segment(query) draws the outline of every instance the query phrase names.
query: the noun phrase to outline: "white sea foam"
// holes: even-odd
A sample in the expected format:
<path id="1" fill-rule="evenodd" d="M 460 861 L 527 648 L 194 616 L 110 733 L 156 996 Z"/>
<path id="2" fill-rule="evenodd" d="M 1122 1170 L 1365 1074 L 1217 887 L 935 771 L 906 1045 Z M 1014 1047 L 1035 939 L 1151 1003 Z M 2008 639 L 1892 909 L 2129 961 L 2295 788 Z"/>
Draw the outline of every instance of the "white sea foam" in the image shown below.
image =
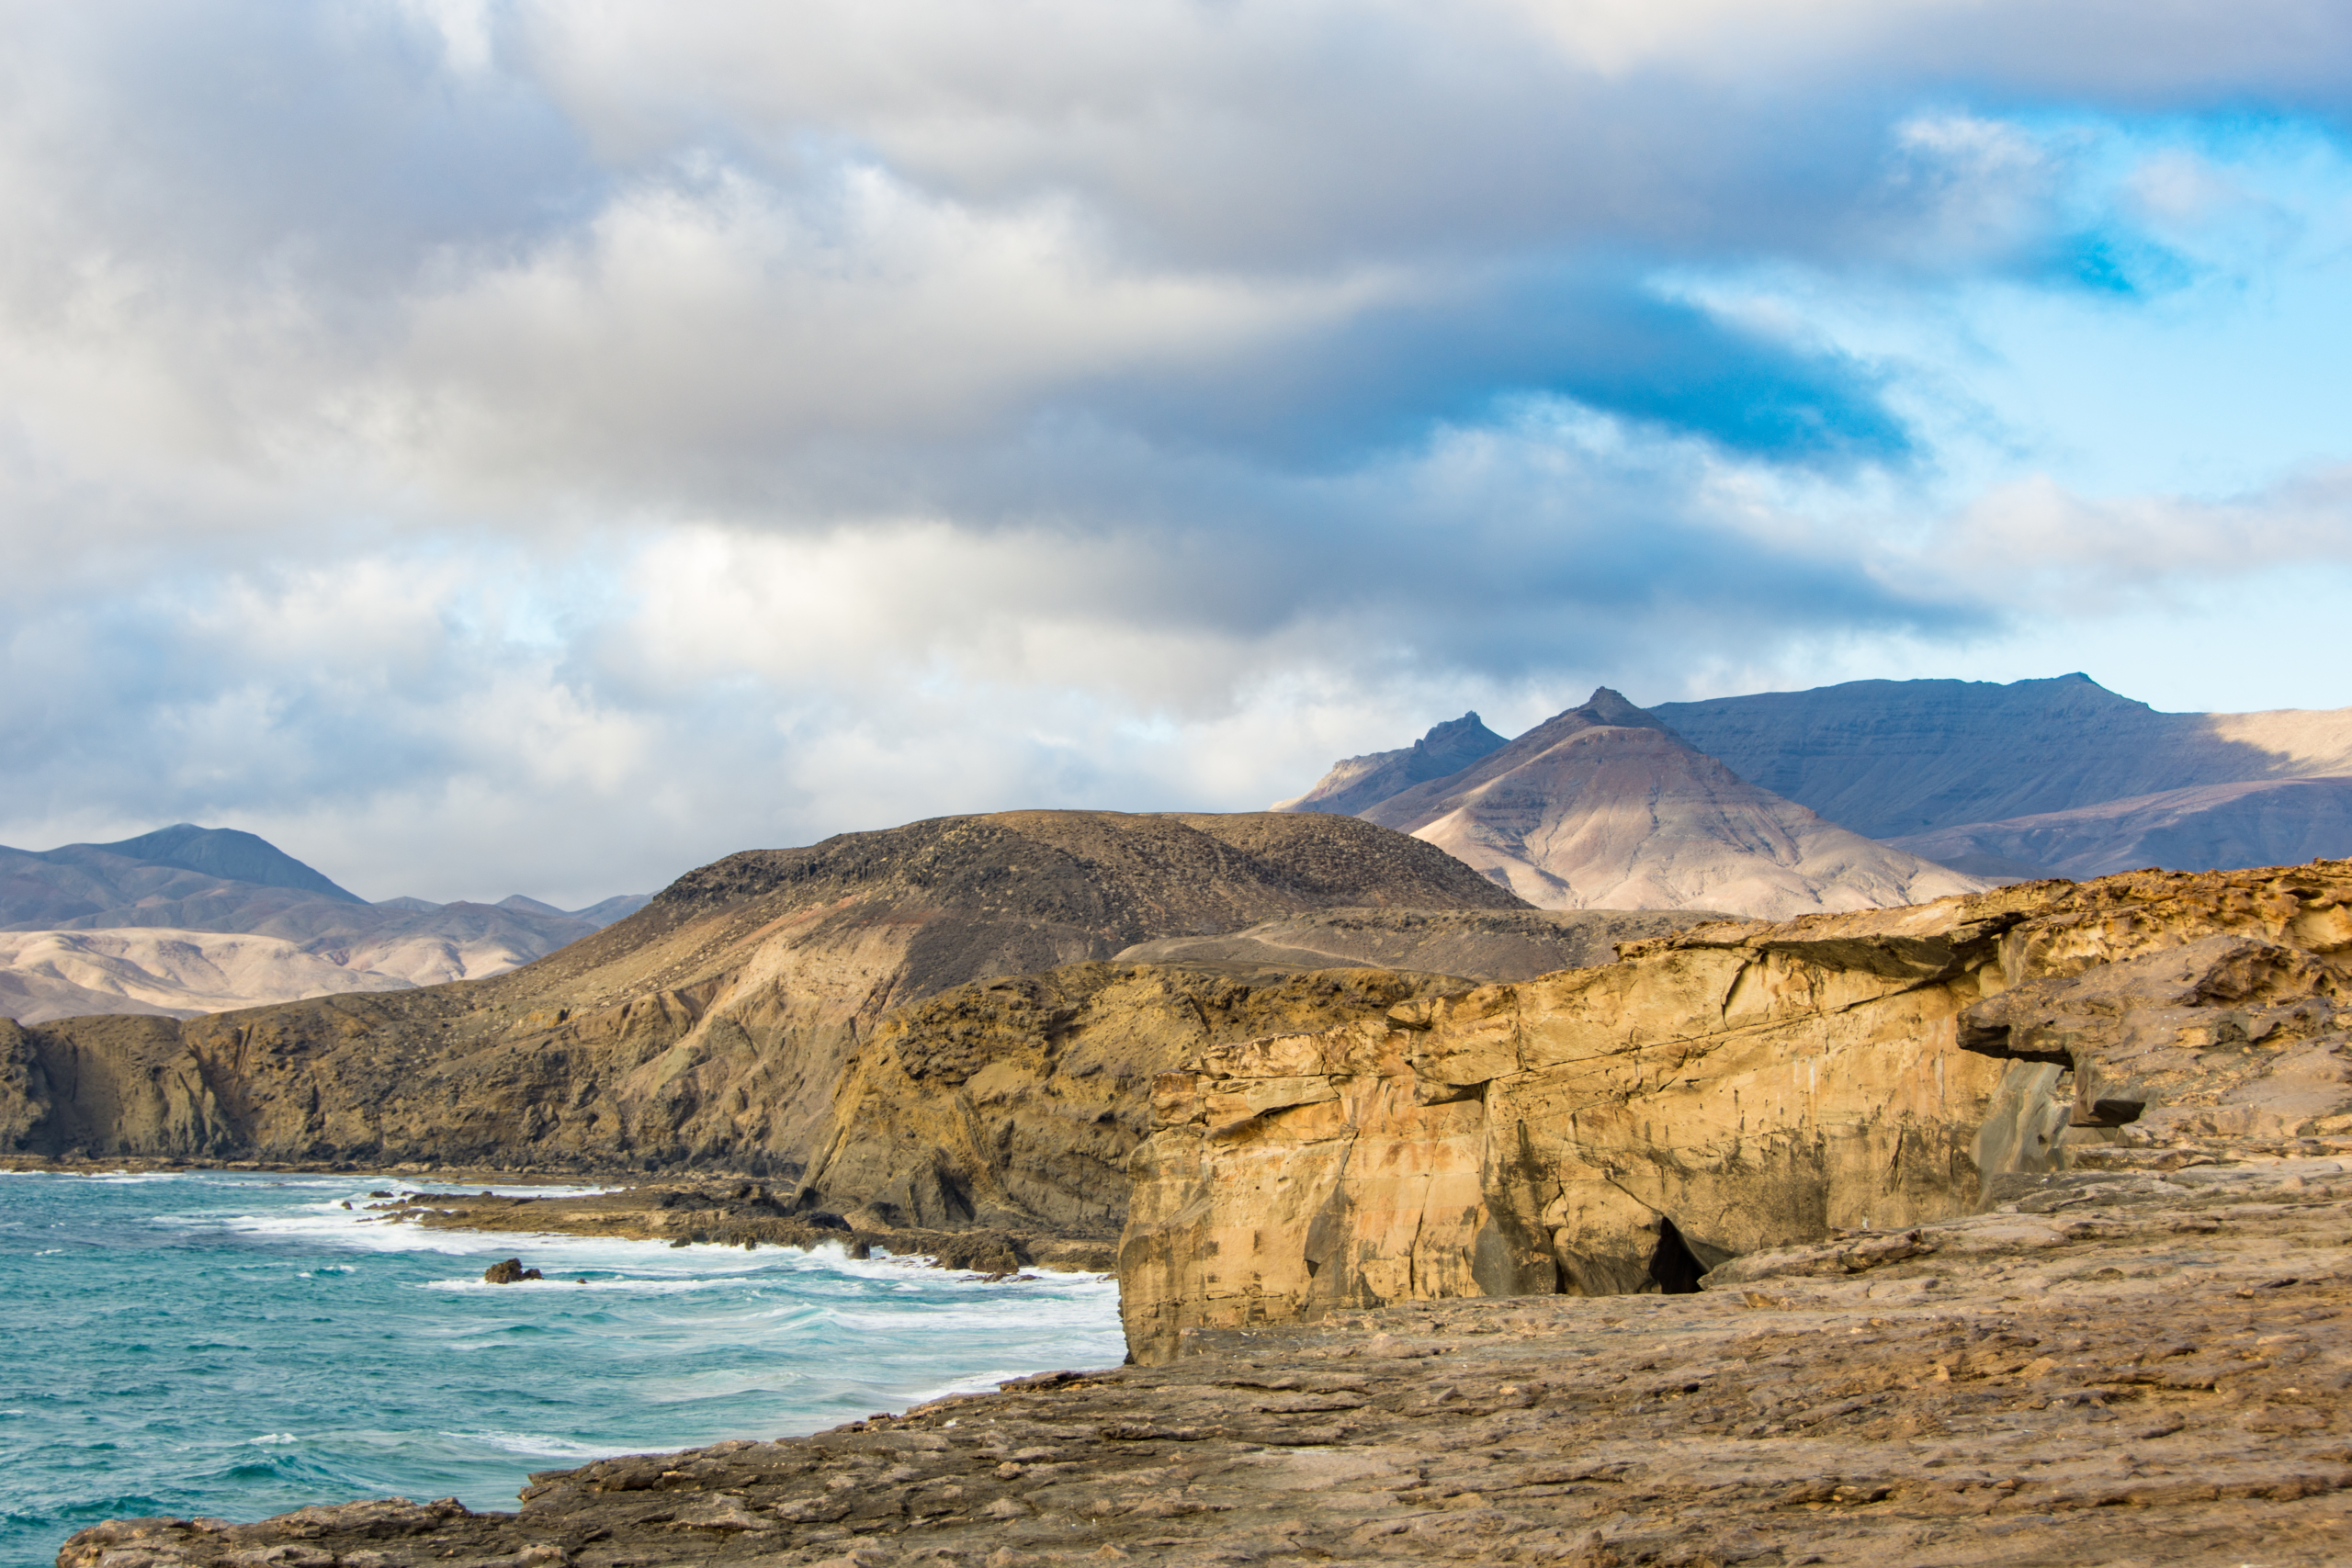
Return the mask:
<path id="1" fill-rule="evenodd" d="M 571 1438 L 539 1434 L 484 1430 L 481 1431 L 444 1431 L 444 1437 L 526 1457 L 554 1458 L 581 1461 L 645 1451 L 642 1448 L 584 1443 Z"/>
<path id="2" fill-rule="evenodd" d="M 290 1432 L 264 1433 L 248 1440 L 254 1446 L 287 1446 L 298 1444 L 302 1440 L 297 1434 Z"/>

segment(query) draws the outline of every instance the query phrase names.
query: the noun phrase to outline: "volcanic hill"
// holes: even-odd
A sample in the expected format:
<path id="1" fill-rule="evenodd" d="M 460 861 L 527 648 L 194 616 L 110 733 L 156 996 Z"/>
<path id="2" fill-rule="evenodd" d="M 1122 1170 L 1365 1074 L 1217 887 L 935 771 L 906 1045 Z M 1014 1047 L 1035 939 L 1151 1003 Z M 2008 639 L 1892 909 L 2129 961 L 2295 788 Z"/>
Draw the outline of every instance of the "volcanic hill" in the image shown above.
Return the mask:
<path id="1" fill-rule="evenodd" d="M 1521 901 L 1434 847 L 1352 818 L 1262 813 L 1228 816 L 1030 811 L 934 819 L 888 830 L 842 835 L 809 848 L 741 852 L 684 875 L 636 914 L 521 969 L 490 978 L 381 994 L 332 997 L 189 1020 L 76 1018 L 22 1031 L 0 1023 L 0 1137 L 17 1151 L 387 1164 L 412 1160 L 571 1169 L 691 1166 L 795 1176 L 828 1143 L 834 1096 L 853 1055 L 890 1014 L 953 986 L 1105 960 L 1141 941 L 1225 933 L 1279 918 L 1331 908 L 1512 911 Z M 1253 1029 L 1250 1007 L 1232 1004 L 1236 1028 Z M 1182 996 L 1171 1003 L 1182 1020 L 1204 1016 Z"/>

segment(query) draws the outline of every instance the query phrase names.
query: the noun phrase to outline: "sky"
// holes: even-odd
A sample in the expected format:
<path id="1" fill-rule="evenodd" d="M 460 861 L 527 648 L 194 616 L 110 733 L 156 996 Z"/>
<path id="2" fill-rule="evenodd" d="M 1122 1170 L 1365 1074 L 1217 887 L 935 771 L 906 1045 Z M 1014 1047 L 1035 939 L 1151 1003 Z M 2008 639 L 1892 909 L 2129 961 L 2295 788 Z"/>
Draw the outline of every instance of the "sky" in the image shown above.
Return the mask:
<path id="1" fill-rule="evenodd" d="M 955 812 L 1034 807 L 1251 810 L 1469 708 L 1512 735 L 1608 683 L 1644 704 L 1879 677 L 2004 681 L 2078 671 L 2169 711 L 2352 706 L 2352 666 L 2335 647 L 2352 570 L 2352 11 L 2332 0 L 0 0 L 0 843 L 39 849 L 189 821 L 255 830 L 367 897 L 593 898 L 652 888 L 718 855 Z"/>

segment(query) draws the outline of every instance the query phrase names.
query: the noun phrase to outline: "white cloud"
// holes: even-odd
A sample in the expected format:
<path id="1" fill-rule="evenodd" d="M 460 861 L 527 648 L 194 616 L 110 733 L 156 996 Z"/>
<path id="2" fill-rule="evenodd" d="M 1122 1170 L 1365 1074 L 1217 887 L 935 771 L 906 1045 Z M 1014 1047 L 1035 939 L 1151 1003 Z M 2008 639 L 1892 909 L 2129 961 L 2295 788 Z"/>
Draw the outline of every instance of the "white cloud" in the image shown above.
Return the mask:
<path id="1" fill-rule="evenodd" d="M 197 818 L 261 829 L 364 892 L 593 898 L 735 848 L 951 810 L 1025 804 L 1247 807 L 1297 790 L 1338 755 L 1391 744 L 1471 705 L 1512 729 L 1608 681 L 1653 699 L 1995 635 L 2006 602 L 2035 612 L 2341 552 L 2343 452 L 2224 502 L 2183 500 L 2151 483 L 2091 491 L 2041 463 L 1956 473 L 1928 356 L 1834 330 L 1820 300 L 1866 288 L 1909 325 L 1952 311 L 1956 279 L 2039 290 L 2038 256 L 2075 224 L 2129 221 L 2256 269 L 2309 202 L 2146 119 L 2134 163 L 2072 126 L 2197 107 L 2223 90 L 2326 109 L 2342 17 L 2297 0 L 2223 15 L 2066 4 L 1266 0 L 757 5 L 360 0 L 332 8 L 0 3 L 0 837 L 39 843 Z M 1775 273 L 1810 279 L 1811 299 L 1721 281 Z"/>

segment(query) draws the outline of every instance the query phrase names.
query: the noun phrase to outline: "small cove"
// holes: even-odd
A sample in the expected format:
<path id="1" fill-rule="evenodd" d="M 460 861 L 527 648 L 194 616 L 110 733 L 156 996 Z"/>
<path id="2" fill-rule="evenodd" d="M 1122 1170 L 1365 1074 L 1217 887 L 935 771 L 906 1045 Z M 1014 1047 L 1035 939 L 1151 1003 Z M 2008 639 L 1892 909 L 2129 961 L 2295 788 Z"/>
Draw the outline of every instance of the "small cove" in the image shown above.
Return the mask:
<path id="1" fill-rule="evenodd" d="M 426 1231 L 374 1221 L 364 1206 L 390 1178 L 227 1173 L 0 1176 L 0 1568 L 47 1568 L 65 1535 L 105 1517 L 168 1514 L 254 1518 L 311 1503 L 394 1494 L 510 1509 L 526 1474 L 608 1454 L 802 1433 L 1028 1371 L 1115 1364 L 1124 1355 L 1114 1284 L 1099 1277 L 1058 1275 L 990 1284 L 899 1259 L 851 1260 L 842 1254 Z M 508 1255 L 546 1271 L 545 1282 L 491 1287 L 481 1270 Z"/>

